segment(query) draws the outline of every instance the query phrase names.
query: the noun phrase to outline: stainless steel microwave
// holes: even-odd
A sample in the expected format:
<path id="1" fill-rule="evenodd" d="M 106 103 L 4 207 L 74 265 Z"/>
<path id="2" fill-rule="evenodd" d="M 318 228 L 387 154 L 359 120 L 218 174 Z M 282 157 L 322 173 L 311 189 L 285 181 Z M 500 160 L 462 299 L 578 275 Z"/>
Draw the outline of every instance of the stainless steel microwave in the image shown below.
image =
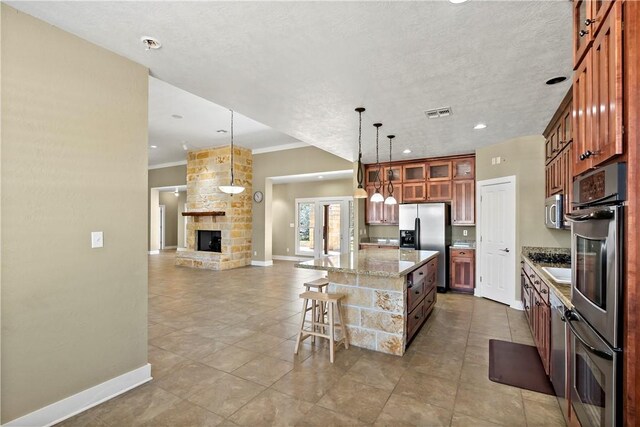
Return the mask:
<path id="1" fill-rule="evenodd" d="M 566 228 L 564 222 L 564 214 L 563 209 L 564 201 L 564 197 L 561 193 L 553 196 L 549 197 L 545 200 L 545 224 L 547 228 L 560 229 Z"/>

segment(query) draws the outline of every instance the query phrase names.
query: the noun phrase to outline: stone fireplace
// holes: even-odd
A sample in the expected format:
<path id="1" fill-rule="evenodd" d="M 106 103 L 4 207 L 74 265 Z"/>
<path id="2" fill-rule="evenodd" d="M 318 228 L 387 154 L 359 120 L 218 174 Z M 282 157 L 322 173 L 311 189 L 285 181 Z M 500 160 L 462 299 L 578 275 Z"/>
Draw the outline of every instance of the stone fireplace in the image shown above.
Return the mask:
<path id="1" fill-rule="evenodd" d="M 245 192 L 233 196 L 221 192 L 218 187 L 222 185 L 228 185 L 230 181 L 230 146 L 188 152 L 187 163 L 187 211 L 185 215 L 187 223 L 187 250 L 177 252 L 175 265 L 202 269 L 223 270 L 250 265 L 252 245 L 252 155 L 250 150 L 238 146 L 234 146 L 234 174 L 235 184 L 245 186 Z"/>

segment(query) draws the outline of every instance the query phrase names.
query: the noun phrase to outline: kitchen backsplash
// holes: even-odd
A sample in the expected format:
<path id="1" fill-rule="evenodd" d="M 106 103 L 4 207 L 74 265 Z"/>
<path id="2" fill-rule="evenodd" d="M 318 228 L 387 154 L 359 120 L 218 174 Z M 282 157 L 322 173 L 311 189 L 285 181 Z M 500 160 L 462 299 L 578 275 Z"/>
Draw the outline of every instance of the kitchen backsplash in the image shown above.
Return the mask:
<path id="1" fill-rule="evenodd" d="M 379 225 L 371 225 L 366 228 L 368 229 L 366 237 L 373 238 L 384 238 L 397 239 L 399 236 L 399 230 L 397 226 Z M 476 241 L 476 233 L 475 226 L 452 226 L 452 243 L 459 240 L 472 241 Z M 464 230 L 467 230 L 467 236 L 464 236 Z"/>

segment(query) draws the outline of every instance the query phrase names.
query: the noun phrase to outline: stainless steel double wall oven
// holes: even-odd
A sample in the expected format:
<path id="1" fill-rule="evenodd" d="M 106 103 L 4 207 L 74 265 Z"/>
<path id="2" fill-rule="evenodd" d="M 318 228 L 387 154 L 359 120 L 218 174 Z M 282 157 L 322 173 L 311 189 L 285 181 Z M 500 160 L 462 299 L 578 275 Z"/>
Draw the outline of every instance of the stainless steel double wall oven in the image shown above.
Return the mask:
<path id="1" fill-rule="evenodd" d="M 577 415 L 583 427 L 594 426 L 615 426 L 621 424 L 621 397 L 620 388 L 622 361 L 622 334 L 621 303 L 623 283 L 622 267 L 623 257 L 623 242 L 624 202 L 626 198 L 626 163 L 617 163 L 595 170 L 575 181 L 573 211 L 565 216 L 571 224 L 572 238 L 572 302 L 575 308 L 567 312 L 565 316 L 571 331 L 571 399 Z"/>

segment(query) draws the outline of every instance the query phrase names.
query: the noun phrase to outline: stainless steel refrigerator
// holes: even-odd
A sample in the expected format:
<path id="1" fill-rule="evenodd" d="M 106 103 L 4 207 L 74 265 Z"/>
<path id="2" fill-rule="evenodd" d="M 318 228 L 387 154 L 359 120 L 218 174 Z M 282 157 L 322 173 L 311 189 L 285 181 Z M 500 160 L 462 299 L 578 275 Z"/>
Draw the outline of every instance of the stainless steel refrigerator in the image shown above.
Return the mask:
<path id="1" fill-rule="evenodd" d="M 399 236 L 401 248 L 413 248 L 417 250 L 436 250 L 440 252 L 438 259 L 438 292 L 445 292 L 448 287 L 448 268 L 449 258 L 448 253 L 451 240 L 450 207 L 448 203 L 422 203 L 420 204 L 400 204 L 399 209 Z"/>

